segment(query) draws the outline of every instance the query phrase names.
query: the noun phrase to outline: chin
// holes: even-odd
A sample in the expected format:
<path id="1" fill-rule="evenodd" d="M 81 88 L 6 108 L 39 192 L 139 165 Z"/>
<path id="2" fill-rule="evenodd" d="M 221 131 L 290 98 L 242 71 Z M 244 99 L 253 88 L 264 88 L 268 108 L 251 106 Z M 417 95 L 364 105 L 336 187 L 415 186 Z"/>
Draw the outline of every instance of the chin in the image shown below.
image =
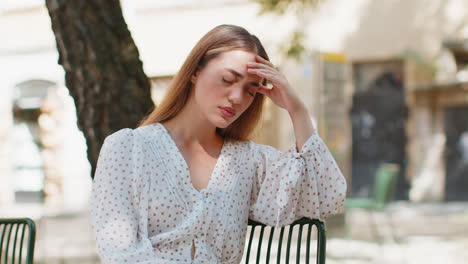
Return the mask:
<path id="1" fill-rule="evenodd" d="M 224 121 L 226 122 L 219 122 L 215 123 L 215 125 L 217 128 L 221 128 L 223 129 L 227 127 L 231 124 L 232 124 L 232 122 L 228 122 Z"/>
<path id="2" fill-rule="evenodd" d="M 222 117 L 218 118 L 215 122 L 212 122 L 216 127 L 224 129 L 225 128 L 232 124 L 235 120 L 236 119 L 231 120 L 227 120 Z"/>

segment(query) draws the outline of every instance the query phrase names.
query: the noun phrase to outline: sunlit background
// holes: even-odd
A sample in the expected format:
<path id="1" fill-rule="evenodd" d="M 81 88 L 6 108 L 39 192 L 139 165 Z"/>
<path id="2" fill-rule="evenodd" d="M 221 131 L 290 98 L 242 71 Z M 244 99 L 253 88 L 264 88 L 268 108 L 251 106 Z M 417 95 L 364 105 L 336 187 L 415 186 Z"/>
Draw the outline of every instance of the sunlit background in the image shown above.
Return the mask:
<path id="1" fill-rule="evenodd" d="M 152 98 L 157 106 L 165 93 L 168 85 L 192 47 L 207 31 L 220 24 L 233 24 L 241 26 L 258 36 L 265 46 L 272 62 L 280 68 L 306 104 L 314 122 L 348 180 L 349 200 L 344 214 L 329 220 L 328 227 L 327 263 L 468 263 L 468 0 L 380 0 L 326 0 L 316 6 L 298 10 L 292 7 L 281 13 L 268 12 L 260 13 L 260 1 L 246 0 L 179 0 L 175 1 L 127 0 L 121 2 L 125 19 L 140 53 L 145 72 L 151 79 Z M 84 136 L 77 126 L 77 115 L 73 99 L 65 86 L 63 67 L 59 65 L 55 39 L 44 0 L 2 0 L 0 4 L 0 122 L 0 217 L 28 216 L 37 221 L 38 229 L 35 263 L 99 263 L 87 215 L 87 205 L 92 183 Z M 288 114 L 267 101 L 263 126 L 255 141 L 285 150 L 294 144 L 294 133 Z M 382 183 L 385 175 L 392 175 L 390 181 Z"/>

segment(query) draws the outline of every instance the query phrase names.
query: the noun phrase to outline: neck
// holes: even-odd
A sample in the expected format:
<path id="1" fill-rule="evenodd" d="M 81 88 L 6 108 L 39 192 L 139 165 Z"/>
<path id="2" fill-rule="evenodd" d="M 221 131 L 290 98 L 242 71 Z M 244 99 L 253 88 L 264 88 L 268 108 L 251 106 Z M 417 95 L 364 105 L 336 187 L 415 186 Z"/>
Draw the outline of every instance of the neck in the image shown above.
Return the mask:
<path id="1" fill-rule="evenodd" d="M 181 111 L 173 118 L 167 121 L 162 122 L 164 126 L 168 129 L 172 137 L 176 140 L 178 145 L 191 147 L 196 145 L 207 146 L 217 145 L 224 140 L 216 133 L 216 127 L 203 116 L 195 103 L 189 99 Z"/>

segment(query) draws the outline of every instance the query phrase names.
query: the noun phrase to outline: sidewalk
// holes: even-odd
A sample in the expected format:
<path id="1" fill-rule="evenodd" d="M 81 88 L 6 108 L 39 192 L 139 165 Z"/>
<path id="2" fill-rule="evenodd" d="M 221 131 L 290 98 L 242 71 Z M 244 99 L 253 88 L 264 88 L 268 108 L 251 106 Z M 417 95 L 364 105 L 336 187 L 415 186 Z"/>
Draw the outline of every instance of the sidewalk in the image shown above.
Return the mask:
<path id="1" fill-rule="evenodd" d="M 341 226 L 328 225 L 327 242 L 327 264 L 368 264 L 373 263 L 377 264 L 394 263 L 403 264 L 438 263 L 459 264 L 468 263 L 468 203 L 414 204 L 403 202 L 398 202 L 390 205 L 385 212 L 370 212 L 360 209 L 354 209 L 346 211 L 346 221 L 348 225 L 349 235 L 345 238 L 345 229 Z M 49 210 L 48 214 L 39 219 L 35 219 L 37 224 L 37 238 L 35 254 L 35 263 L 83 264 L 100 263 L 96 253 L 94 240 L 89 224 L 86 210 L 79 212 L 60 213 Z M 40 215 L 41 209 L 30 207 L 11 209 L 0 208 L 2 218 L 8 210 L 10 216 L 24 212 L 29 212 L 33 215 Z"/>
<path id="2" fill-rule="evenodd" d="M 468 263 L 468 203 L 464 202 L 440 203 L 425 203 L 415 204 L 404 202 L 396 202 L 389 205 L 385 212 L 371 212 L 360 209 L 348 210 L 346 215 L 350 236 L 345 239 L 341 236 L 328 237 L 327 243 L 327 264 L 342 263 L 376 263 L 421 264 L 436 263 L 459 264 Z"/>
<path id="3" fill-rule="evenodd" d="M 86 209 L 80 210 L 56 209 L 33 204 L 23 204 L 23 205 L 7 208 L 0 208 L 0 217 L 29 217 L 35 221 L 36 225 L 36 244 L 34 256 L 34 264 L 79 264 L 87 264 L 100 263 L 97 254 L 94 240 L 89 223 Z"/>

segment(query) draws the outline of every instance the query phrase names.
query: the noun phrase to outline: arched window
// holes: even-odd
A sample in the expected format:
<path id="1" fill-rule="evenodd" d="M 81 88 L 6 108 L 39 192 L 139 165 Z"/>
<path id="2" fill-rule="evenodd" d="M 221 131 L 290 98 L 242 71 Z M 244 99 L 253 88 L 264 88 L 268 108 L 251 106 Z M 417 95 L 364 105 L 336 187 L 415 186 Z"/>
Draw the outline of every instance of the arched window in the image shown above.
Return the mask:
<path id="1" fill-rule="evenodd" d="M 38 119 L 41 113 L 41 105 L 48 93 L 49 89 L 55 88 L 56 84 L 52 82 L 44 80 L 30 80 L 17 84 L 14 89 L 13 114 L 12 153 L 11 157 L 13 168 L 14 189 L 16 202 L 43 202 L 44 196 L 44 171 L 42 149 Z"/>

